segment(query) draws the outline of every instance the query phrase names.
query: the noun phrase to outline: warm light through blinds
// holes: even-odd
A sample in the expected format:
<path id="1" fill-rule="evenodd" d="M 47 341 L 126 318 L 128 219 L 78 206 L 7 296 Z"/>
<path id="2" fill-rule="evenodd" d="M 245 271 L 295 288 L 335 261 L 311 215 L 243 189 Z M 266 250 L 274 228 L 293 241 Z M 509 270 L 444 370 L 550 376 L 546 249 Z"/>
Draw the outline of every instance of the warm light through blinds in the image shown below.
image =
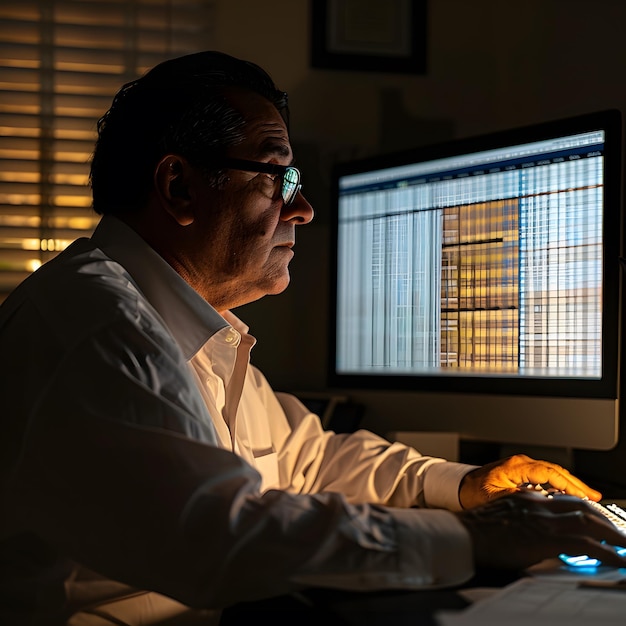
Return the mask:
<path id="1" fill-rule="evenodd" d="M 0 10 L 0 299 L 37 267 L 66 247 L 77 237 L 90 234 L 99 218 L 92 211 L 88 181 L 89 163 L 95 138 L 96 121 L 108 107 L 115 92 L 123 83 L 134 78 L 165 58 L 210 48 L 213 37 L 213 0 L 1 0 Z"/>

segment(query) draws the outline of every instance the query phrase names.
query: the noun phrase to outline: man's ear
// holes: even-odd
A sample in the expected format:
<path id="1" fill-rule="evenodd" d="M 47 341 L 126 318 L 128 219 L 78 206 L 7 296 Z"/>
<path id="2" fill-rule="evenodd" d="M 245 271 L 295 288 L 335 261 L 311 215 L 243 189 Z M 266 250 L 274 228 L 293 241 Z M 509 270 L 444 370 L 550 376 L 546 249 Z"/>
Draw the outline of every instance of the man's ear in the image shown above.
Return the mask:
<path id="1" fill-rule="evenodd" d="M 170 154 L 163 157 L 157 165 L 154 178 L 156 192 L 163 207 L 180 225 L 185 226 L 191 224 L 194 219 L 192 196 L 190 188 L 189 164 L 184 158 L 177 155 Z"/>

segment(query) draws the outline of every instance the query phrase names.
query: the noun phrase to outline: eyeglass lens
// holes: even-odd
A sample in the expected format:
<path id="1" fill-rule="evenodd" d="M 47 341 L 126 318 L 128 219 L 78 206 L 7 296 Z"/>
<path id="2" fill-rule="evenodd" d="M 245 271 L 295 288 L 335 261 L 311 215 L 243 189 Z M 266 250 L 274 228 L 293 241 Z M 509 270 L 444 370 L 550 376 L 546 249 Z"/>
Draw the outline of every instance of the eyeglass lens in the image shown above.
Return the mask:
<path id="1" fill-rule="evenodd" d="M 301 180 L 300 173 L 296 168 L 288 166 L 283 176 L 282 189 L 281 191 L 284 203 L 288 206 L 292 203 L 301 187 L 300 178 Z"/>

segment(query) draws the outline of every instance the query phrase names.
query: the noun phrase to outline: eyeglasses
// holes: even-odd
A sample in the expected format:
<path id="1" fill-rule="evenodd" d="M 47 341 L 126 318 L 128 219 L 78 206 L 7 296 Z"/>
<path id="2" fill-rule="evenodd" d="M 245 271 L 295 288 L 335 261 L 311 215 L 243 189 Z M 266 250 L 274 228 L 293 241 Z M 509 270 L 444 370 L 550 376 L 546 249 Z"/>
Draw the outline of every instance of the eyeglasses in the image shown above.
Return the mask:
<path id="1" fill-rule="evenodd" d="M 291 205 L 301 188 L 301 173 L 296 167 L 290 166 L 232 158 L 225 158 L 220 160 L 219 165 L 227 168 L 242 171 L 266 173 L 282 177 L 282 184 L 281 193 L 285 207 Z"/>

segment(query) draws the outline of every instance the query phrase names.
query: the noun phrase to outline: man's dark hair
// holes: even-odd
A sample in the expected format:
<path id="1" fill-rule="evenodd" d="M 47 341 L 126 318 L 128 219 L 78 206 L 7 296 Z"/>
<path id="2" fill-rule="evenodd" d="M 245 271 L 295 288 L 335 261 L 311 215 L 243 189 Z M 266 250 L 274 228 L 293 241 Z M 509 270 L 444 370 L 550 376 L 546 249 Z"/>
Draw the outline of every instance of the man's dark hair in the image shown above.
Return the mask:
<path id="1" fill-rule="evenodd" d="M 277 89 L 269 75 L 257 65 L 219 52 L 207 51 L 168 60 L 156 66 L 142 77 L 123 86 L 114 98 L 111 107 L 98 122 L 98 136 L 91 164 L 90 182 L 92 189 L 94 210 L 100 214 L 129 212 L 143 206 L 150 190 L 155 167 L 164 154 L 173 153 L 185 157 L 194 165 L 211 169 L 211 164 L 219 161 L 227 148 L 243 140 L 244 118 L 228 101 L 224 93 L 226 87 L 237 87 L 257 92 L 272 102 L 288 125 L 287 94 Z"/>

